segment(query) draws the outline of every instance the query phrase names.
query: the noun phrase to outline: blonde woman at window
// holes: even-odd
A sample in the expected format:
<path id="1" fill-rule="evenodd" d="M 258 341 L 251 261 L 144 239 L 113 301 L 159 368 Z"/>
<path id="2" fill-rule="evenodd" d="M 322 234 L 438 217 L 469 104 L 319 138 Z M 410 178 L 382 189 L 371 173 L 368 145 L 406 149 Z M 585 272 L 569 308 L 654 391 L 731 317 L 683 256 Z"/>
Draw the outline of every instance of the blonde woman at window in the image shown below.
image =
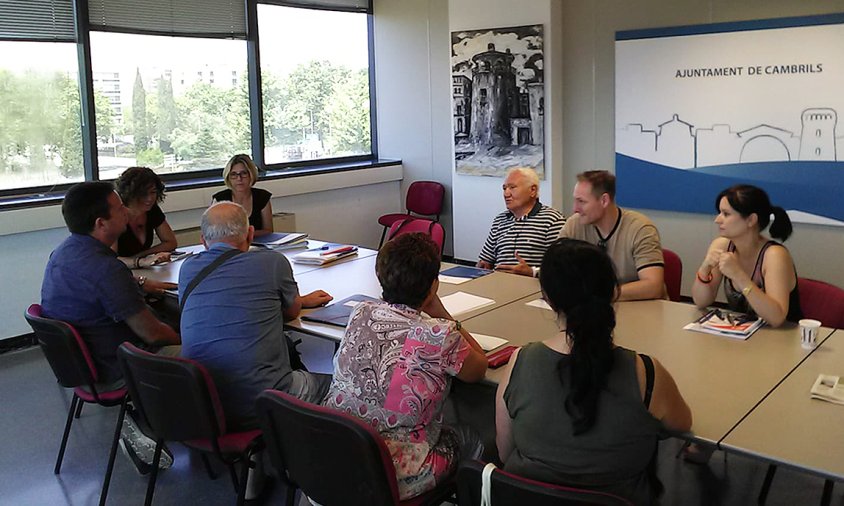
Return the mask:
<path id="1" fill-rule="evenodd" d="M 259 237 L 273 232 L 271 193 L 265 190 L 253 187 L 258 178 L 258 171 L 255 164 L 247 154 L 237 154 L 231 158 L 224 168 L 222 173 L 224 182 L 228 189 L 219 192 L 213 195 L 213 202 L 232 201 L 241 205 L 246 211 L 249 216 L 249 224 L 255 228 L 254 236 Z"/>

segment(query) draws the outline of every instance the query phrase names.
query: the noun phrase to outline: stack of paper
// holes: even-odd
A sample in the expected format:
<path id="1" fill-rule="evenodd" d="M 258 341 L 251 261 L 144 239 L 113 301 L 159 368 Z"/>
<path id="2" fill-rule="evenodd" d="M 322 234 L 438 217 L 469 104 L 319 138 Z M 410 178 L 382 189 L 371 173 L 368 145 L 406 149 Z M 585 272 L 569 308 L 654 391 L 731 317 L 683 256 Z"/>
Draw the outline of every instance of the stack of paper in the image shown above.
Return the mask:
<path id="1" fill-rule="evenodd" d="M 844 384 L 841 383 L 839 376 L 836 376 L 820 374 L 811 389 L 811 398 L 844 405 Z"/>
<path id="2" fill-rule="evenodd" d="M 751 317 L 745 314 L 732 312 L 719 309 L 713 309 L 708 312 L 695 321 L 690 323 L 683 327 L 683 329 L 735 338 L 745 340 L 765 323 L 761 318 Z"/>
<path id="3" fill-rule="evenodd" d="M 465 292 L 460 291 L 440 298 L 447 311 L 453 316 L 475 310 L 495 303 L 494 300 L 470 294 Z"/>
<path id="4" fill-rule="evenodd" d="M 482 348 L 485 351 L 489 351 L 497 348 L 509 342 L 508 340 L 498 337 L 475 333 L 471 333 L 472 336 Z"/>
<path id="5" fill-rule="evenodd" d="M 293 249 L 307 246 L 307 242 L 308 234 L 302 233 L 272 233 L 253 239 L 253 245 L 271 248 L 276 250 Z"/>
<path id="6" fill-rule="evenodd" d="M 292 259 L 295 263 L 315 265 L 324 265 L 349 256 L 357 254 L 358 248 L 352 245 L 331 245 L 306 251 L 295 255 Z"/>

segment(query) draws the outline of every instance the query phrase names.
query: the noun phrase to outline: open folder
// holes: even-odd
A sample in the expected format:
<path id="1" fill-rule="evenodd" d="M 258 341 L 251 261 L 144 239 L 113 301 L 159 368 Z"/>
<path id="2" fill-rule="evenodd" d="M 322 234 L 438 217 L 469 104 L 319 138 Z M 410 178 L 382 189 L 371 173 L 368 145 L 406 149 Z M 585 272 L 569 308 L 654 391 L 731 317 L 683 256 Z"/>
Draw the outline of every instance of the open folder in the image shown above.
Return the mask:
<path id="1" fill-rule="evenodd" d="M 376 301 L 380 300 L 361 294 L 356 294 L 314 311 L 302 316 L 302 320 L 344 327 L 346 326 L 350 315 L 355 306 L 361 302 L 368 301 Z"/>

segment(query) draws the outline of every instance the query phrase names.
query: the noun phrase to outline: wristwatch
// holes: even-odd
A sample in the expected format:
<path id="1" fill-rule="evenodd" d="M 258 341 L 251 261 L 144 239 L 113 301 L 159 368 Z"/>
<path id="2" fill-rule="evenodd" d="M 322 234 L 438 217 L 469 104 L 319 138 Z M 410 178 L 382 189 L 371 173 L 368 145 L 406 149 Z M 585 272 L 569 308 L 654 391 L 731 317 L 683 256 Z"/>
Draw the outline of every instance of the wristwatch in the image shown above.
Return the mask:
<path id="1" fill-rule="evenodd" d="M 147 279 L 145 276 L 139 276 L 137 279 L 137 283 L 139 287 L 143 287 Z"/>

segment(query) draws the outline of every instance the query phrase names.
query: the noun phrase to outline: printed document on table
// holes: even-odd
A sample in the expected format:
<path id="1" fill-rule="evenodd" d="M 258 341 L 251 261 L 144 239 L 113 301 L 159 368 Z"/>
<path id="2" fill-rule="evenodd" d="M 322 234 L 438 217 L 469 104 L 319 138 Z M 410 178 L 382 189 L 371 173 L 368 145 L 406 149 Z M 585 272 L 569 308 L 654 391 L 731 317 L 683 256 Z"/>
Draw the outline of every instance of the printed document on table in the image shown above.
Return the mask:
<path id="1" fill-rule="evenodd" d="M 472 278 L 467 278 L 450 276 L 442 274 L 439 274 L 438 278 L 441 283 L 456 284 L 461 284 L 466 282 L 471 281 Z"/>
<path id="2" fill-rule="evenodd" d="M 525 305 L 542 309 L 548 310 L 552 310 L 552 309 L 544 299 L 540 298 L 539 298 L 526 303 L 525 304 Z"/>
<path id="3" fill-rule="evenodd" d="M 811 389 L 811 398 L 838 404 L 844 405 L 844 385 L 839 376 L 820 374 Z"/>
<path id="4" fill-rule="evenodd" d="M 492 350 L 501 346 L 509 342 L 508 340 L 501 338 L 493 336 L 482 334 L 475 333 L 471 333 L 472 337 L 475 339 L 485 352 Z"/>
<path id="5" fill-rule="evenodd" d="M 470 294 L 462 291 L 459 291 L 441 298 L 442 303 L 451 315 L 454 316 L 471 311 L 494 304 L 494 300 Z"/>

